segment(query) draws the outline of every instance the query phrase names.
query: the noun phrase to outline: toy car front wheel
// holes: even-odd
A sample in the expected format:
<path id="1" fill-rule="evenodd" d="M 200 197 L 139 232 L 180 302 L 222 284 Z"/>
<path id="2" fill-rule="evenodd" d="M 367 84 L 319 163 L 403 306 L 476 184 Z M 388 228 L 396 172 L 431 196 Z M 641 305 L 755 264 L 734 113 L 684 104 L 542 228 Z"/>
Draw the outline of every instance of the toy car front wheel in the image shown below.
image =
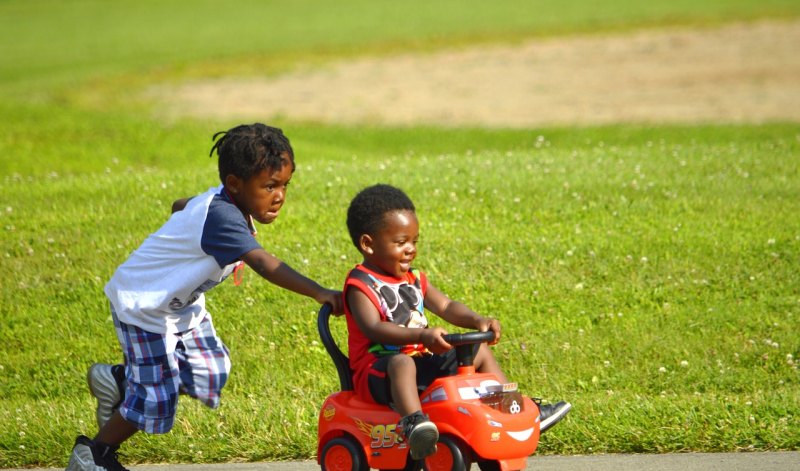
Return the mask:
<path id="1" fill-rule="evenodd" d="M 479 461 L 478 463 L 480 471 L 501 471 L 501 467 L 499 462 L 495 460 L 488 460 L 484 461 Z"/>
<path id="2" fill-rule="evenodd" d="M 471 463 L 471 455 L 468 447 L 455 438 L 446 436 L 440 436 L 436 453 L 424 459 L 424 469 L 427 471 L 466 471 L 470 469 Z"/>
<path id="3" fill-rule="evenodd" d="M 362 451 L 356 440 L 349 436 L 335 437 L 327 443 L 323 448 L 320 459 L 320 463 L 322 471 L 368 471 L 369 469 Z"/>

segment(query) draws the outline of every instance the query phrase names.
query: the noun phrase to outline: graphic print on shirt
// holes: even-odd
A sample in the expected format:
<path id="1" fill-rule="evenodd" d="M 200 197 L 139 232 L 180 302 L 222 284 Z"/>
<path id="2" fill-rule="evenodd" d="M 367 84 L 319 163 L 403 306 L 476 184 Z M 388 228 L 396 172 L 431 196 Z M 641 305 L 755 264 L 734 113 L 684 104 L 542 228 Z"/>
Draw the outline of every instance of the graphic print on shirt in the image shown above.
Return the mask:
<path id="1" fill-rule="evenodd" d="M 390 322 L 404 327 L 415 328 L 427 328 L 427 320 L 424 315 L 423 299 L 421 290 L 417 285 L 418 281 L 413 285 L 404 282 L 400 284 L 391 284 L 378 279 L 372 275 L 368 275 L 370 279 L 372 288 L 378 293 L 381 305 L 380 310 Z"/>
<path id="2" fill-rule="evenodd" d="M 174 311 L 180 310 L 198 300 L 201 295 L 220 284 L 234 271 L 231 269 L 226 269 L 226 273 L 222 277 L 220 281 L 208 280 L 202 284 L 192 292 L 185 302 L 175 296 L 169 303 L 169 308 Z M 238 265 L 243 262 L 238 262 L 232 266 Z"/>

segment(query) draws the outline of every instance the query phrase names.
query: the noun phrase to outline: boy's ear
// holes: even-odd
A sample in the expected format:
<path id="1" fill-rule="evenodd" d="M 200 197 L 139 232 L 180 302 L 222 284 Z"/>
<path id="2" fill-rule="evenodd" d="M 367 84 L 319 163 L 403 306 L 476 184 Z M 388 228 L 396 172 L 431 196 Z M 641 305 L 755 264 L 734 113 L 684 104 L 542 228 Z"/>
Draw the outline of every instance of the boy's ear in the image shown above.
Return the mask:
<path id="1" fill-rule="evenodd" d="M 225 178 L 224 185 L 227 190 L 233 194 L 237 194 L 240 190 L 242 185 L 242 180 L 238 177 L 232 174 L 228 174 Z"/>
<path id="2" fill-rule="evenodd" d="M 372 245 L 373 241 L 372 237 L 368 234 L 362 234 L 359 239 L 359 247 L 362 252 L 366 254 L 372 254 L 373 250 Z"/>

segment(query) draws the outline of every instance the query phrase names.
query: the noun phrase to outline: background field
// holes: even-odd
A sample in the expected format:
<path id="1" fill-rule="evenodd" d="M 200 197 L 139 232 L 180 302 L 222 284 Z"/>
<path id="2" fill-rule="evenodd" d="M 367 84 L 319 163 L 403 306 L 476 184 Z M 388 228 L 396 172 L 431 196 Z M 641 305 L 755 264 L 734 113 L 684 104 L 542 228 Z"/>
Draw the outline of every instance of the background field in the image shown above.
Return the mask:
<path id="1" fill-rule="evenodd" d="M 796 450 L 800 447 L 797 325 L 800 314 L 800 124 L 788 122 L 753 125 L 622 125 L 520 129 L 336 126 L 264 116 L 291 136 L 299 164 L 285 211 L 275 224 L 261 227 L 259 239 L 269 250 L 323 284 L 338 288 L 347 269 L 359 261 L 345 234 L 344 213 L 348 200 L 362 186 L 382 180 L 405 188 L 417 202 L 422 228 L 420 266 L 443 291 L 504 322 L 504 340 L 494 349 L 506 371 L 528 394 L 573 402 L 570 418 L 543 437 L 538 453 Z M 228 119 L 159 120 L 155 103 L 140 98 L 147 87 L 215 77 L 260 77 L 351 58 L 601 32 L 625 32 L 666 25 L 701 26 L 766 18 L 788 19 L 800 17 L 800 5 L 793 1 L 611 2 L 496 2 L 465 5 L 461 2 L 237 2 L 2 2 L 0 13 L 0 307 L 0 467 L 65 465 L 75 435 L 95 433 L 94 405 L 84 383 L 85 370 L 92 362 L 120 360 L 102 287 L 117 265 L 164 221 L 174 198 L 195 194 L 216 183 L 215 161 L 207 157 L 213 133 L 238 123 Z M 317 407 L 338 385 L 332 365 L 316 339 L 314 303 L 266 284 L 249 271 L 241 287 L 225 284 L 209 294 L 209 307 L 232 354 L 234 371 L 217 412 L 183 399 L 175 429 L 164 436 L 136 436 L 125 448 L 123 462 L 213 462 L 310 458 L 315 454 Z"/>

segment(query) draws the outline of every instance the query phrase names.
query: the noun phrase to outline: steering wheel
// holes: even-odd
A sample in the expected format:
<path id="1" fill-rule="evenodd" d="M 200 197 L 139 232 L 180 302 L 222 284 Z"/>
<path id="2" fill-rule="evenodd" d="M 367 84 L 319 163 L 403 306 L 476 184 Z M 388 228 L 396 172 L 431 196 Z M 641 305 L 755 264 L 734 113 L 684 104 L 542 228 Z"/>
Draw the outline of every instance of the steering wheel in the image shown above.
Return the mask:
<path id="1" fill-rule="evenodd" d="M 459 367 L 464 366 L 473 366 L 474 358 L 477 349 L 474 345 L 486 342 L 492 342 L 495 338 L 495 332 L 489 330 L 484 332 L 475 331 L 462 333 L 446 334 L 442 336 L 444 340 L 455 348 Z"/>
<path id="2" fill-rule="evenodd" d="M 475 331 L 471 332 L 446 334 L 441 337 L 448 343 L 453 346 L 477 344 L 485 342 L 492 342 L 495 338 L 495 332 L 490 330 L 483 332 Z"/>

